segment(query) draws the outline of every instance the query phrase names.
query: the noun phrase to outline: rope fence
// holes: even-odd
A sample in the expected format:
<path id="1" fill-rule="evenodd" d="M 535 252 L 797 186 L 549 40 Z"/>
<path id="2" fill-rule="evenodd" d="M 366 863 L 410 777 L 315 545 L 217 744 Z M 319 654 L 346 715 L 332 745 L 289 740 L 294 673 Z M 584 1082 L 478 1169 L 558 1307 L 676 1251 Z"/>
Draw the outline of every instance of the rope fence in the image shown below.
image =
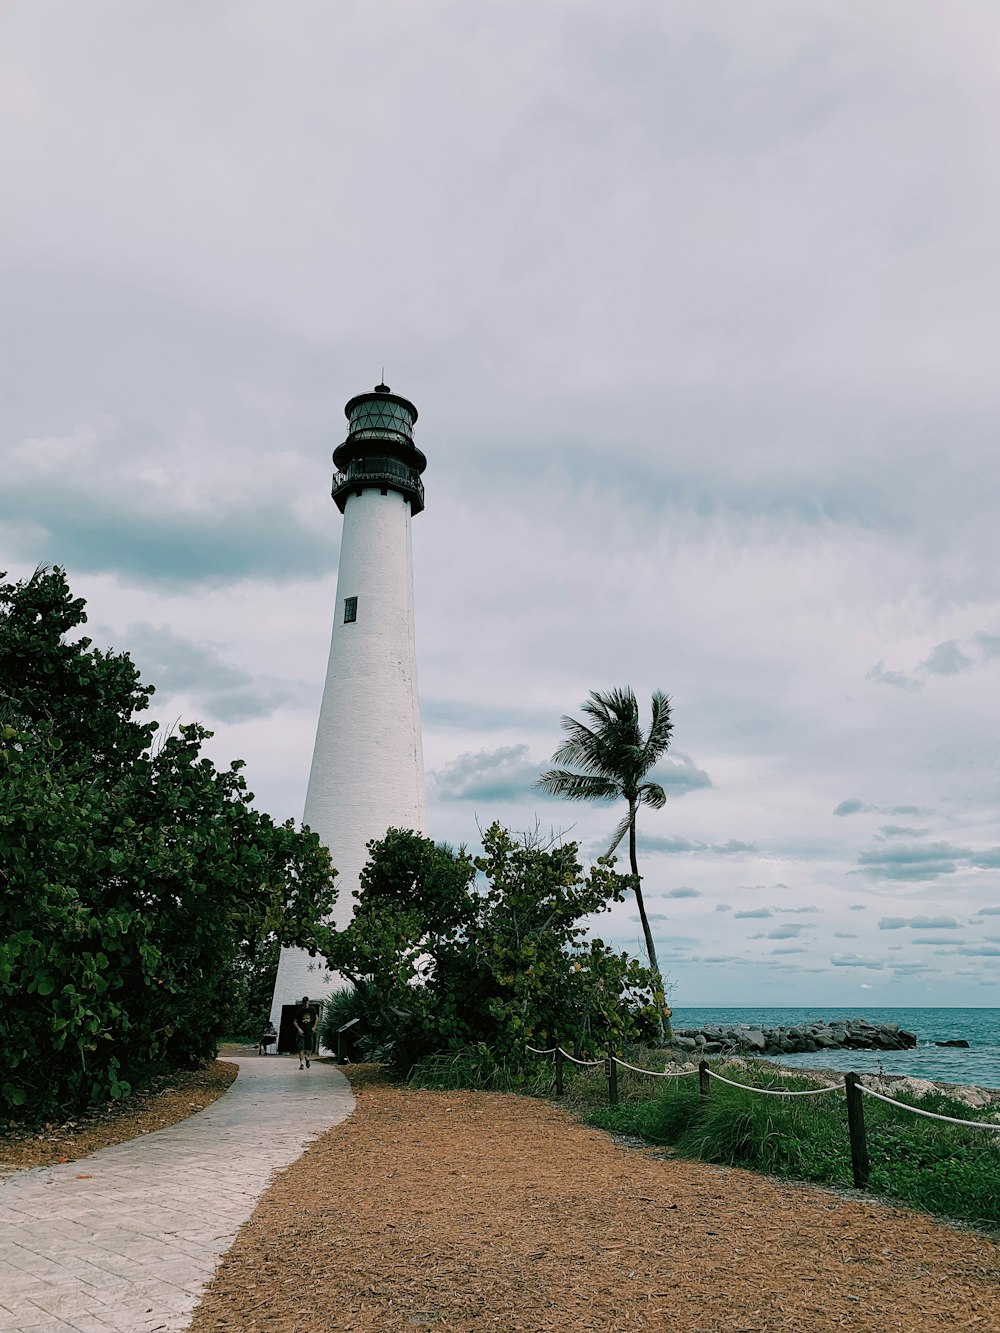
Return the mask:
<path id="1" fill-rule="evenodd" d="M 707 1071 L 709 1076 L 730 1086 L 754 1093 L 780 1097 L 813 1096 L 840 1091 L 840 1087 L 836 1084 L 815 1089 L 799 1089 L 795 1090 L 762 1088 L 742 1084 L 726 1078 L 710 1068 Z"/>
<path id="2" fill-rule="evenodd" d="M 601 1061 L 586 1061 L 578 1059 L 567 1052 L 562 1047 L 557 1047 L 557 1059 L 560 1055 L 563 1059 L 567 1059 L 573 1064 L 579 1067 L 596 1067 L 602 1063 Z"/>
<path id="3" fill-rule="evenodd" d="M 619 1058 L 615 1057 L 618 1064 L 622 1067 L 631 1071 L 653 1077 L 661 1078 L 666 1077 L 686 1077 L 697 1073 L 697 1070 L 671 1070 L 655 1071 L 634 1066 Z"/>
<path id="4" fill-rule="evenodd" d="M 707 1060 L 702 1059 L 696 1069 L 652 1071 L 633 1065 L 610 1052 L 603 1062 L 579 1060 L 558 1046 L 542 1050 L 527 1045 L 527 1050 L 539 1056 L 552 1056 L 555 1072 L 555 1095 L 562 1098 L 564 1092 L 564 1063 L 568 1060 L 575 1066 L 593 1068 L 603 1063 L 610 1106 L 618 1105 L 618 1067 L 652 1078 L 699 1076 L 699 1092 L 702 1097 L 708 1097 L 712 1079 L 749 1093 L 783 1098 L 817 1096 L 842 1091 L 839 1083 L 812 1089 L 774 1089 L 743 1084 L 727 1078 L 710 1068 Z M 866 1095 L 910 1113 L 957 1126 L 1000 1133 L 1000 1123 L 966 1120 L 931 1112 L 899 1101 L 862 1084 L 858 1073 L 850 1072 L 844 1075 L 843 1091 L 845 1095 L 854 1185 L 859 1189 L 867 1189 L 870 1171 L 864 1115 L 863 1099 Z"/>
<path id="5" fill-rule="evenodd" d="M 965 1127 L 977 1128 L 1000 1133 L 1000 1123 L 966 1120 L 935 1113 L 900 1102 L 864 1085 L 860 1085 L 861 1092 L 885 1103 L 902 1108 L 915 1114 L 928 1118 Z"/>

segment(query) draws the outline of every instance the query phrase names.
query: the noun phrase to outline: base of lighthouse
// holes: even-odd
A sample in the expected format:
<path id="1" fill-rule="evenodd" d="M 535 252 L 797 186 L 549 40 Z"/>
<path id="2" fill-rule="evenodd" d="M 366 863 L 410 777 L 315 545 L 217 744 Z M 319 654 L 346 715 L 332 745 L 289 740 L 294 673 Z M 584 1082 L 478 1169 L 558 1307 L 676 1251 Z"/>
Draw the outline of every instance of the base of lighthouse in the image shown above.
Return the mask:
<path id="1" fill-rule="evenodd" d="M 338 900 L 331 922 L 340 930 L 351 920 L 361 872 L 368 859 L 368 845 L 394 827 L 424 832 L 426 824 L 424 777 L 415 656 L 410 502 L 405 495 L 386 487 L 366 486 L 346 498 L 331 648 L 303 819 L 329 849 L 337 876 Z M 319 958 L 311 958 L 304 950 L 286 949 L 281 954 L 270 1017 L 278 1030 L 304 996 L 315 1003 L 346 983 Z"/>

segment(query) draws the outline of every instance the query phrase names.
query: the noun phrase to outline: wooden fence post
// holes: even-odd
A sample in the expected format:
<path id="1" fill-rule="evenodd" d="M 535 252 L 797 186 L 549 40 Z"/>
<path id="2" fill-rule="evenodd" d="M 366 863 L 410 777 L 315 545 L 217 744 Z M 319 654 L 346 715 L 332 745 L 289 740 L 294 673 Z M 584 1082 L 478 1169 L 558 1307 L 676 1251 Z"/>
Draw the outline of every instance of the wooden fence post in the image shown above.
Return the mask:
<path id="1" fill-rule="evenodd" d="M 555 1093 L 556 1097 L 561 1098 L 564 1093 L 564 1056 L 561 1048 L 557 1047 L 554 1058 L 555 1072 Z"/>
<path id="2" fill-rule="evenodd" d="M 618 1090 L 617 1063 L 613 1052 L 609 1051 L 605 1064 L 605 1072 L 608 1082 L 609 1105 L 614 1106 L 618 1105 Z"/>
<path id="3" fill-rule="evenodd" d="M 859 1075 L 854 1072 L 847 1072 L 845 1076 L 845 1088 L 854 1186 L 858 1189 L 867 1189 L 870 1169 L 867 1147 L 864 1116 L 863 1097 L 859 1084 Z"/>
<path id="4" fill-rule="evenodd" d="M 710 1084 L 709 1069 L 708 1062 L 703 1058 L 699 1063 L 698 1069 L 699 1073 L 699 1089 L 700 1093 L 703 1098 L 709 1096 Z"/>

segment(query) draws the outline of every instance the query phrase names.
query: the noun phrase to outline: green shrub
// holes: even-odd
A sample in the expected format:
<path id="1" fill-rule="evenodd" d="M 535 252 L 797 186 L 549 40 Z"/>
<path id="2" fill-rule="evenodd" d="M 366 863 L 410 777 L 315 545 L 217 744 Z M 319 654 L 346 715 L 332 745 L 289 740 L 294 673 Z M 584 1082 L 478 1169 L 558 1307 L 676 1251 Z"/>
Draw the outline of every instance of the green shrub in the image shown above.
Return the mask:
<path id="1" fill-rule="evenodd" d="M 635 960 L 590 936 L 586 919 L 625 897 L 631 882 L 603 861 L 585 872 L 575 844 L 551 845 L 533 835 L 518 838 L 495 823 L 483 833 L 484 856 L 475 859 L 407 830 L 390 829 L 382 840 L 369 844 L 370 859 L 361 874 L 356 910 L 350 924 L 331 939 L 330 965 L 355 984 L 369 982 L 382 1012 L 375 1016 L 395 1071 L 403 1076 L 426 1055 L 467 1050 L 482 1042 L 516 1067 L 526 1044 L 547 1048 L 558 1040 L 572 1049 L 601 1050 L 609 1043 L 623 1046 L 660 1030 L 652 975 Z"/>
<path id="2" fill-rule="evenodd" d="M 319 1024 L 319 1040 L 321 1045 L 334 1052 L 338 1050 L 338 1032 L 343 1025 L 354 1020 L 359 1020 L 346 1034 L 346 1055 L 352 1061 L 362 1061 L 383 1064 L 390 1062 L 393 1053 L 392 1034 L 385 1026 L 384 1010 L 375 987 L 362 980 L 357 986 L 343 988 L 331 993 L 324 1005 Z"/>
<path id="3" fill-rule="evenodd" d="M 538 1096 L 548 1095 L 553 1089 L 553 1075 L 551 1061 L 543 1057 L 526 1056 L 523 1062 L 496 1058 L 484 1044 L 457 1051 L 426 1056 L 416 1064 L 410 1074 L 409 1081 L 413 1086 L 431 1090 L 454 1090 L 463 1089 L 519 1093 Z"/>

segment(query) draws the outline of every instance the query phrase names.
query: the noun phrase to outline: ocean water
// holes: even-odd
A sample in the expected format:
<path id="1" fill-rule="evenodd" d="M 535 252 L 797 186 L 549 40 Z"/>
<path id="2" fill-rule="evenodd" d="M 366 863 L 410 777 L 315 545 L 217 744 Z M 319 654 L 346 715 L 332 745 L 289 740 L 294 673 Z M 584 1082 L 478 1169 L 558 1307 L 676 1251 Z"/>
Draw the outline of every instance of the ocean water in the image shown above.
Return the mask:
<path id="1" fill-rule="evenodd" d="M 790 1067 L 819 1068 L 848 1071 L 909 1075 L 937 1081 L 1000 1089 L 1000 1008 L 680 1008 L 673 1011 L 672 1024 L 677 1028 L 697 1028 L 707 1025 L 746 1025 L 758 1027 L 789 1027 L 812 1021 L 831 1021 L 835 1019 L 865 1018 L 874 1024 L 894 1023 L 917 1036 L 917 1047 L 901 1051 L 832 1051 L 780 1056 L 780 1063 Z M 933 1042 L 961 1038 L 969 1041 L 970 1049 L 936 1047 Z"/>

